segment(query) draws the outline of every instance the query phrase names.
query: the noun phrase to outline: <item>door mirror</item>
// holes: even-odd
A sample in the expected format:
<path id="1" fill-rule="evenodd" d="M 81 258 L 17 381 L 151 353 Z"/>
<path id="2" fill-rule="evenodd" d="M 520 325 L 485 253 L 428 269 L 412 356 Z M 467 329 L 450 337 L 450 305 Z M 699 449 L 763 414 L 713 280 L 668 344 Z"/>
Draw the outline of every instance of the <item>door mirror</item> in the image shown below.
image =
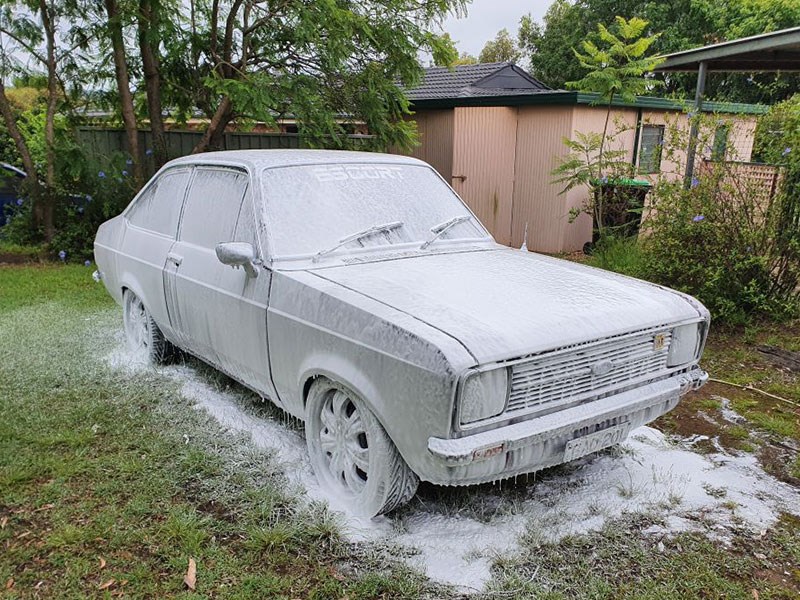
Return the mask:
<path id="1" fill-rule="evenodd" d="M 255 251 L 252 244 L 245 242 L 226 242 L 217 244 L 215 250 L 218 260 L 223 264 L 235 267 L 242 266 L 246 272 L 250 277 L 258 277 L 258 272 L 255 265 Z"/>

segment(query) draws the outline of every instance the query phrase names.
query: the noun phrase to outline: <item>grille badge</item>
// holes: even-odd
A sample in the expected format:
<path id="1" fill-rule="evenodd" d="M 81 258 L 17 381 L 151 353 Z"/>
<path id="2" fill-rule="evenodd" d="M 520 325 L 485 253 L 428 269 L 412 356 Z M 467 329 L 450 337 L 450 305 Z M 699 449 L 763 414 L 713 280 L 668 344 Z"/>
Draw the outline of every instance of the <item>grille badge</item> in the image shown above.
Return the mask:
<path id="1" fill-rule="evenodd" d="M 603 360 L 605 361 L 600 361 L 592 365 L 591 370 L 592 374 L 596 376 L 601 376 L 606 374 L 610 372 L 614 366 L 614 362 L 607 360 Z"/>
<path id="2" fill-rule="evenodd" d="M 666 335 L 663 333 L 657 333 L 653 338 L 653 348 L 655 352 L 661 350 L 665 347 L 666 339 Z"/>

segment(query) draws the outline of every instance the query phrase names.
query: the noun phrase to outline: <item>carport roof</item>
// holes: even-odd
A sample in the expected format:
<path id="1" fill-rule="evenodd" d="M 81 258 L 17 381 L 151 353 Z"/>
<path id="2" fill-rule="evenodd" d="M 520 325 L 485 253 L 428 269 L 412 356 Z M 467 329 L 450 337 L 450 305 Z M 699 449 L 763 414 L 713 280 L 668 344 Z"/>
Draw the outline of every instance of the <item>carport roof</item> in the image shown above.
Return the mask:
<path id="1" fill-rule="evenodd" d="M 800 71 L 800 26 L 753 36 L 674 53 L 664 56 L 665 61 L 656 68 L 656 72 L 698 71 L 700 63 L 706 63 L 707 71 L 742 71 L 746 72 L 765 71 Z"/>

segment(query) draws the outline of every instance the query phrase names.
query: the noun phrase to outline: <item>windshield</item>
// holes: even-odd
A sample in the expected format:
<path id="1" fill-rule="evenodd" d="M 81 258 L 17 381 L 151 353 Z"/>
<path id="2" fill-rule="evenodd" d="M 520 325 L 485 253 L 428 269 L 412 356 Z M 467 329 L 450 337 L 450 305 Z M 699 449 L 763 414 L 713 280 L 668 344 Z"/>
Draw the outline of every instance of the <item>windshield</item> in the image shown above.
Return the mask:
<path id="1" fill-rule="evenodd" d="M 462 202 L 431 168 L 425 166 L 369 163 L 295 166 L 265 169 L 262 174 L 265 220 L 269 231 L 273 254 L 278 258 L 314 254 L 340 245 L 343 239 L 370 228 L 398 222 L 399 226 L 381 229 L 374 234 L 361 237 L 342 245 L 335 252 L 361 247 L 379 248 L 406 243 L 421 244 L 432 237 L 432 228 L 456 217 L 472 215 Z M 453 225 L 441 236 L 441 240 L 467 239 L 478 240 L 487 238 L 488 234 L 474 217 Z"/>

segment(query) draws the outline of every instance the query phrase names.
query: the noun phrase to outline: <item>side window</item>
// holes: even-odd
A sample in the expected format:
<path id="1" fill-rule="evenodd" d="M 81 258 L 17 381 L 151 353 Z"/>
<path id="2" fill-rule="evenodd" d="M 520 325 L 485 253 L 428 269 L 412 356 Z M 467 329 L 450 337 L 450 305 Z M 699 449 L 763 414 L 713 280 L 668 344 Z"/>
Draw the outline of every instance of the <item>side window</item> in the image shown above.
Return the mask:
<path id="1" fill-rule="evenodd" d="M 248 176 L 242 172 L 222 168 L 198 167 L 189 189 L 182 218 L 180 239 L 212 250 L 218 243 L 233 240 L 237 219 L 248 182 Z"/>
<path id="2" fill-rule="evenodd" d="M 643 125 L 641 131 L 641 140 L 638 171 L 646 174 L 659 173 L 661 165 L 661 154 L 664 137 L 664 125 Z"/>
<path id="3" fill-rule="evenodd" d="M 179 171 L 169 171 L 163 174 L 145 190 L 128 213 L 127 218 L 134 225 L 158 233 L 172 237 L 175 237 L 183 199 L 189 177 L 189 170 L 181 170 Z"/>

